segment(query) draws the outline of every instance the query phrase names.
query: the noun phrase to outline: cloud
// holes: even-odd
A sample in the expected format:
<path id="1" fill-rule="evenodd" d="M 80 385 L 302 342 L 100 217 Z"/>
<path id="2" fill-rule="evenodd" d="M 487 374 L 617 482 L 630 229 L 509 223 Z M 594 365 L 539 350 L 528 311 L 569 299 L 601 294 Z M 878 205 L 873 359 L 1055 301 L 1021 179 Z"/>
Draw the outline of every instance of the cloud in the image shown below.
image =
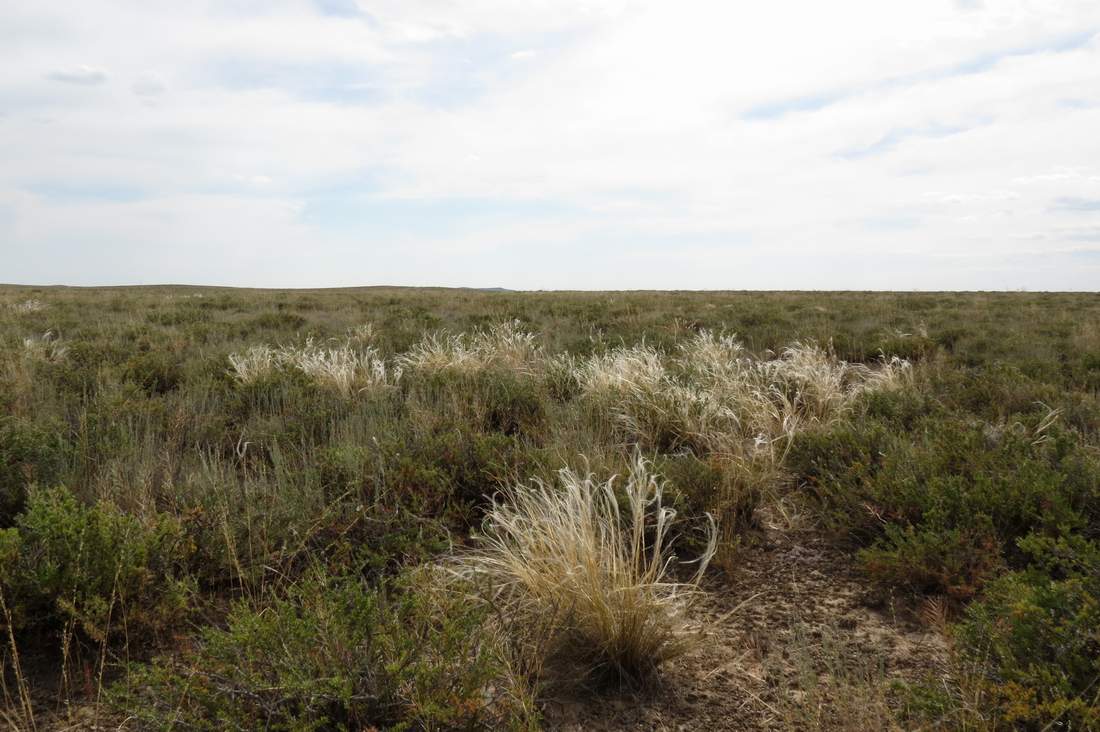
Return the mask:
<path id="1" fill-rule="evenodd" d="M 839 103 L 863 96 L 887 93 L 897 90 L 950 78 L 987 73 L 1002 62 L 1016 58 L 1038 55 L 1066 53 L 1079 50 L 1089 45 L 1100 30 L 1093 29 L 1061 34 L 1022 46 L 997 48 L 985 53 L 968 57 L 945 66 L 924 68 L 901 74 L 872 78 L 860 86 L 765 102 L 748 108 L 741 116 L 746 120 L 774 120 L 796 112 L 815 112 Z M 979 4 L 963 4 L 959 5 L 977 9 Z"/>
<path id="2" fill-rule="evenodd" d="M 1099 5 L 1081 0 L 1041 3 L 989 0 L 962 13 L 954 0 L 901 4 L 840 0 L 840 4 L 733 4 L 598 0 L 436 2 L 432 0 L 374 0 L 370 4 L 321 0 L 127 4 L 88 0 L 63 10 L 46 3 L 0 4 L 0 29 L 1 209 L 6 280 L 95 282 L 180 280 L 299 285 L 390 283 L 525 287 L 968 288 L 1096 289 L 1096 274 L 1070 256 L 1025 259 L 1016 246 L 1064 248 L 1096 241 L 1089 202 L 1100 201 L 1100 169 L 1096 169 L 1096 110 L 1064 100 L 1092 100 L 1100 83 Z M 95 94 L 77 94 L 41 74 L 67 58 L 90 59 L 112 72 Z M 972 255 L 958 269 L 944 265 L 959 250 Z M 214 274 L 201 264 L 215 257 L 225 261 Z"/>
<path id="3" fill-rule="evenodd" d="M 366 16 L 356 0 L 313 0 L 314 5 L 321 14 L 332 16 L 346 18 L 362 18 Z"/>
<path id="4" fill-rule="evenodd" d="M 151 73 L 145 73 L 138 77 L 132 85 L 131 89 L 136 95 L 147 99 L 157 97 L 164 93 L 168 89 L 165 83 L 158 75 Z"/>
<path id="5" fill-rule="evenodd" d="M 108 78 L 108 73 L 104 70 L 84 65 L 74 67 L 54 70 L 45 75 L 48 80 L 65 83 L 90 86 L 105 83 Z"/>
<path id="6" fill-rule="evenodd" d="M 745 111 L 742 117 L 747 120 L 774 120 L 795 112 L 811 112 L 823 109 L 849 97 L 852 94 L 841 92 L 837 92 L 829 94 L 820 94 L 769 102 L 752 107 Z"/>
<path id="7" fill-rule="evenodd" d="M 932 139 L 942 138 L 963 133 L 973 129 L 973 126 L 961 126 L 933 124 L 922 128 L 899 128 L 891 130 L 869 145 L 852 147 L 841 151 L 837 153 L 838 157 L 847 160 L 858 160 L 883 154 L 892 151 L 899 145 L 907 140 L 915 138 Z"/>
<path id="8" fill-rule="evenodd" d="M 1100 212 L 1100 198 L 1085 198 L 1073 196 L 1063 196 L 1055 200 L 1051 208 L 1055 211 L 1062 212 Z"/>

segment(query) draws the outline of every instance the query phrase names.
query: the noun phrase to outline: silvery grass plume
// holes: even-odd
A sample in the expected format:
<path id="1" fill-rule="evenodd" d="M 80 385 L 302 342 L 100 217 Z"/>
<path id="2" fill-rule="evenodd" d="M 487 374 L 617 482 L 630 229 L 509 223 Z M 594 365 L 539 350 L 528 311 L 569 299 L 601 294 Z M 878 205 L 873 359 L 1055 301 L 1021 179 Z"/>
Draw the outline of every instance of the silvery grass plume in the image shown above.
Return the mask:
<path id="1" fill-rule="evenodd" d="M 369 321 L 347 329 L 346 333 L 349 344 L 353 342 L 363 345 L 370 345 L 374 341 L 376 335 L 374 324 Z"/>
<path id="2" fill-rule="evenodd" d="M 21 302 L 8 304 L 8 309 L 18 314 L 25 314 L 37 312 L 45 309 L 46 305 L 42 301 L 35 299 L 29 299 Z"/>
<path id="3" fill-rule="evenodd" d="M 582 394 L 591 398 L 614 398 L 627 391 L 634 390 L 658 391 L 668 378 L 661 353 L 644 344 L 619 348 L 593 356 L 578 366 L 576 375 Z"/>
<path id="4" fill-rule="evenodd" d="M 400 377 L 400 369 L 390 371 L 376 349 L 369 347 L 358 349 L 352 347 L 350 342 L 328 347 L 317 346 L 310 337 L 302 346 L 284 346 L 277 348 L 267 345 L 252 346 L 242 353 L 229 354 L 230 372 L 240 384 L 254 383 L 268 377 L 281 370 L 292 369 L 298 370 L 320 385 L 332 388 L 346 398 L 364 390 L 393 383 Z"/>
<path id="5" fill-rule="evenodd" d="M 23 340 L 24 353 L 27 357 L 53 363 L 64 359 L 68 351 L 68 347 L 62 343 L 60 337 L 52 331 L 47 331 L 43 335 L 28 337 Z"/>
<path id="6" fill-rule="evenodd" d="M 279 351 L 268 345 L 262 344 L 252 346 L 240 353 L 235 352 L 229 354 L 228 359 L 230 363 L 230 374 L 241 384 L 251 384 L 269 377 L 277 371 L 280 365 Z"/>
<path id="7" fill-rule="evenodd" d="M 524 627 L 548 628 L 546 642 L 527 650 L 546 658 L 530 660 L 530 667 L 539 668 L 544 660 L 580 667 L 590 675 L 634 683 L 646 680 L 664 662 L 687 651 L 697 639 L 685 612 L 701 593 L 699 582 L 716 549 L 716 527 L 710 520 L 707 547 L 695 561 L 695 573 L 683 583 L 670 576 L 676 560 L 669 546 L 669 534 L 676 512 L 662 504 L 663 485 L 651 471 L 651 465 L 636 450 L 629 475 L 618 492 L 615 477 L 605 482 L 563 468 L 556 484 L 539 481 L 513 486 L 494 499 L 475 549 L 457 559 L 455 574 L 488 591 L 486 597 L 500 612 L 505 632 L 518 639 L 525 639 Z"/>
<path id="8" fill-rule="evenodd" d="M 582 396 L 610 415 L 613 421 L 629 435 L 651 448 L 670 451 L 686 447 L 697 450 L 710 450 L 715 436 L 737 428 L 737 416 L 706 390 L 681 378 L 666 367 L 662 354 L 651 347 L 642 344 L 619 348 L 592 357 L 578 366 L 576 377 Z"/>
<path id="9" fill-rule="evenodd" d="M 396 369 L 390 378 L 385 361 L 379 355 L 376 349 L 368 347 L 356 351 L 349 343 L 328 348 L 316 346 L 310 338 L 302 347 L 285 347 L 279 351 L 279 362 L 289 367 L 298 369 L 319 384 L 333 389 L 346 398 L 364 390 L 388 385 L 400 377 L 400 368 Z"/>
<path id="10" fill-rule="evenodd" d="M 740 460 L 764 457 L 779 460 L 795 434 L 806 426 L 827 424 L 843 415 L 861 392 L 893 387 L 907 380 L 911 367 L 904 359 L 882 360 L 878 367 L 848 364 L 815 343 L 795 343 L 773 357 L 757 358 L 748 354 L 734 336 L 703 331 L 679 345 L 670 358 L 645 345 L 619 348 L 590 358 L 576 367 L 576 379 L 582 395 L 599 405 L 625 431 L 648 446 L 667 451 L 681 448 L 721 454 Z"/>
<path id="11" fill-rule="evenodd" d="M 522 330 L 517 320 L 493 325 L 486 329 L 479 329 L 469 333 L 454 334 L 444 331 L 428 334 L 408 351 L 397 358 L 397 364 L 410 370 L 472 372 L 489 368 L 506 368 L 531 374 L 543 358 L 543 352 L 535 334 Z"/>

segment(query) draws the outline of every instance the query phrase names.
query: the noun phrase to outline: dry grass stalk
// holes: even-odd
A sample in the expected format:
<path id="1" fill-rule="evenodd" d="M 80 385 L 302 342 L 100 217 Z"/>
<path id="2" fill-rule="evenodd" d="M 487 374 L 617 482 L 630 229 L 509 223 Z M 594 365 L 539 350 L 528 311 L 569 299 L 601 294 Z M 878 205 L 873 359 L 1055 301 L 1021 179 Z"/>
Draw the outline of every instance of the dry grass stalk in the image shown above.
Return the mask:
<path id="1" fill-rule="evenodd" d="M 15 303 L 9 303 L 7 306 L 9 310 L 17 314 L 26 314 L 39 312 L 45 309 L 46 305 L 42 301 L 35 299 L 29 299 Z"/>
<path id="2" fill-rule="evenodd" d="M 536 335 L 523 330 L 517 320 L 498 324 L 469 333 L 453 334 L 445 331 L 429 334 L 407 352 L 397 358 L 397 363 L 400 367 L 414 370 L 471 372 L 489 368 L 503 368 L 531 373 L 544 357 Z"/>
<path id="3" fill-rule="evenodd" d="M 317 346 L 310 337 L 303 346 L 284 346 L 277 349 L 267 345 L 255 345 L 241 353 L 229 354 L 230 372 L 239 383 L 248 384 L 262 380 L 283 369 L 299 370 L 321 385 L 332 388 L 346 398 L 364 390 L 393 383 L 400 377 L 400 369 L 391 370 L 373 347 L 353 348 L 350 341 L 341 345 L 326 347 Z"/>
<path id="4" fill-rule="evenodd" d="M 62 343 L 60 337 L 52 331 L 47 331 L 42 335 L 25 338 L 23 342 L 25 355 L 29 358 L 55 363 L 64 359 L 68 352 L 68 347 Z"/>
<path id="5" fill-rule="evenodd" d="M 457 574 L 463 578 L 486 583 L 506 624 L 522 634 L 522 629 L 554 617 L 550 647 L 543 651 L 555 660 L 579 665 L 591 675 L 632 683 L 645 681 L 662 663 L 685 652 L 696 639 L 685 616 L 686 607 L 700 594 L 699 581 L 715 550 L 715 529 L 711 523 L 708 547 L 697 560 L 695 575 L 681 583 L 670 576 L 675 560 L 667 542 L 675 511 L 662 505 L 662 484 L 652 472 L 649 463 L 636 452 L 630 474 L 621 488 L 626 510 L 621 509 L 614 478 L 602 483 L 568 469 L 560 470 L 558 485 L 537 481 L 508 489 L 488 513 L 479 549 L 459 559 Z"/>

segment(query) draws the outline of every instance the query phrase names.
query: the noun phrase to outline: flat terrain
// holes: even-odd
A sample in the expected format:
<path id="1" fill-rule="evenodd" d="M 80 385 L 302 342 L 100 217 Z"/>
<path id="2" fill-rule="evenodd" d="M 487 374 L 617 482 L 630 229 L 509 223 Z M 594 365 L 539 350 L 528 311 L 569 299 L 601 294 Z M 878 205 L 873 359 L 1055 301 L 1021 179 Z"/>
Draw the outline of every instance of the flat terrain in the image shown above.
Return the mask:
<path id="1" fill-rule="evenodd" d="M 172 286 L 92 289 L 0 286 L 0 725 L 15 729 L 638 729 L 1100 729 L 1100 295 L 1023 293 L 520 292 L 389 288 L 278 291 Z M 506 538 L 507 519 L 540 531 L 533 515 L 514 514 L 533 485 L 547 495 L 543 529 L 580 526 L 564 539 L 504 571 L 490 562 L 496 538 L 519 556 L 524 538 Z M 623 529 L 628 562 L 612 563 L 616 538 L 582 552 L 582 531 L 603 523 Z M 566 518 L 555 497 L 606 485 L 615 505 L 593 499 Z M 692 560 L 707 559 L 711 519 L 716 544 L 697 586 Z M 640 485 L 648 503 L 632 515 L 630 487 Z M 676 511 L 666 528 L 659 507 Z"/>

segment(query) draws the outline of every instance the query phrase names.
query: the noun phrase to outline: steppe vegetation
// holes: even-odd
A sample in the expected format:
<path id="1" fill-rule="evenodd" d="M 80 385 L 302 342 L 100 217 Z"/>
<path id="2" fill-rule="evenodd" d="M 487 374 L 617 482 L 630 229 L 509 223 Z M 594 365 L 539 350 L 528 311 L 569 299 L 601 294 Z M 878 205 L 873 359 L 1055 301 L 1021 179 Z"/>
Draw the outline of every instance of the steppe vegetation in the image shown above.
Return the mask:
<path id="1" fill-rule="evenodd" d="M 753 603 L 815 603 L 815 597 L 764 598 L 750 584 L 769 545 L 837 553 L 866 588 L 866 603 L 883 627 L 919 626 L 943 642 L 936 664 L 900 670 L 831 652 L 853 628 L 783 629 L 785 676 L 720 689 L 729 728 L 1100 730 L 1100 296 L 1091 294 L 535 293 L 386 289 L 272 291 L 174 287 L 80 289 L 0 287 L 0 721 L 13 729 L 529 729 L 562 726 L 562 705 L 596 709 L 625 693 L 641 708 L 652 695 L 695 695 L 681 672 L 718 626 L 734 626 Z M 717 615 L 712 603 L 736 592 L 746 600 Z M 693 683 L 714 688 L 720 677 L 701 667 Z M 812 587 L 839 582 L 824 568 Z"/>

